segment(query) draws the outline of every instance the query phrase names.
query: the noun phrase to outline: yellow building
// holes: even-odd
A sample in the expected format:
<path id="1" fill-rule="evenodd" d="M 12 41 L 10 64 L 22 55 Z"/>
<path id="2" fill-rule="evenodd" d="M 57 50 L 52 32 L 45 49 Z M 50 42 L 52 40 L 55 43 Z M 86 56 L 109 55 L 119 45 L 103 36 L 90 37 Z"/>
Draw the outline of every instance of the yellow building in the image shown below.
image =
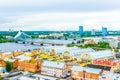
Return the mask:
<path id="1" fill-rule="evenodd" d="M 5 67 L 5 61 L 2 59 L 0 59 L 0 67 Z"/>
<path id="2" fill-rule="evenodd" d="M 41 71 L 41 67 L 42 61 L 37 62 L 39 61 L 32 62 L 28 61 L 18 61 L 18 69 L 21 70 L 32 72 L 36 73 L 34 72 L 40 72 Z"/>

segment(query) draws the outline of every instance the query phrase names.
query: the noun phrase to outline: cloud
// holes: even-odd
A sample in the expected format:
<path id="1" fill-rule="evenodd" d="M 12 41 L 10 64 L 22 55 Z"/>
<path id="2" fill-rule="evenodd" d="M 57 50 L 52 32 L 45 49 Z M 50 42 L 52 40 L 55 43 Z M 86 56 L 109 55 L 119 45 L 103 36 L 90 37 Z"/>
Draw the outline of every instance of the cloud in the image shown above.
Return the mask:
<path id="1" fill-rule="evenodd" d="M 120 0 L 0 0 L 0 30 L 7 30 L 12 27 L 13 29 L 18 30 L 20 29 L 25 30 L 78 30 L 78 26 L 81 25 L 85 26 L 85 30 L 90 30 L 91 28 L 91 27 L 95 29 L 101 29 L 101 26 L 104 26 L 109 28 L 110 29 L 120 29 L 119 27 L 120 25 L 120 4 L 119 6 Z"/>
<path id="2" fill-rule="evenodd" d="M 102 26 L 108 27 L 108 28 L 113 30 L 114 29 L 120 29 L 119 27 L 120 25 L 120 14 L 119 16 L 120 11 L 108 11 L 104 12 L 88 12 L 90 13 L 82 12 L 83 13 L 77 12 L 72 13 L 66 12 L 60 12 L 44 13 L 33 13 L 28 15 L 16 16 L 7 17 L 9 21 L 12 21 L 10 22 L 4 23 L 1 25 L 0 25 L 1 27 L 10 26 L 7 28 L 11 27 L 16 30 L 21 30 L 19 29 L 26 30 L 53 30 L 51 31 L 56 30 L 78 30 L 78 26 L 81 25 L 85 26 L 85 30 L 91 30 L 91 26 L 94 29 L 98 29 L 100 30 Z M 3 29 L 2 27 L 1 29 Z"/>
<path id="3" fill-rule="evenodd" d="M 73 11 L 77 12 L 79 12 L 83 11 L 81 12 L 101 11 L 111 10 L 118 9 L 120 8 L 120 0 L 0 0 L 0 11 L 9 12 L 34 12 L 34 11 L 39 12 L 39 11 L 42 12 L 75 12 Z"/>

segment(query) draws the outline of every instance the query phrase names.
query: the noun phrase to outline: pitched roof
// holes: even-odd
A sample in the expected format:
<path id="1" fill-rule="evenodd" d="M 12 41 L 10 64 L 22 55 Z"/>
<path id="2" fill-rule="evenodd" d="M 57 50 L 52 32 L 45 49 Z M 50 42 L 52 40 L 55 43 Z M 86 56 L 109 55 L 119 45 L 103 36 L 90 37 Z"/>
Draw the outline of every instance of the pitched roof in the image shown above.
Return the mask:
<path id="1" fill-rule="evenodd" d="M 113 57 L 114 56 L 112 52 L 113 51 L 108 50 L 105 50 L 101 51 L 89 52 L 89 53 L 93 58 L 94 59 L 99 59 L 109 57 Z"/>
<path id="2" fill-rule="evenodd" d="M 27 57 L 23 55 L 19 55 L 21 56 L 14 57 L 20 59 L 20 61 L 29 60 L 31 59 L 31 57 Z"/>
<path id="3" fill-rule="evenodd" d="M 61 62 L 49 61 L 43 61 L 42 67 L 43 66 L 51 67 L 58 68 L 63 68 L 65 64 L 66 63 Z"/>
<path id="4" fill-rule="evenodd" d="M 22 76 L 17 79 L 19 80 L 37 80 L 35 78 L 31 78 L 26 76 Z"/>
<path id="5" fill-rule="evenodd" d="M 71 70 L 76 71 L 82 72 L 85 71 L 90 73 L 99 74 L 100 73 L 102 69 L 98 69 L 85 67 L 77 66 L 73 66 Z"/>
<path id="6" fill-rule="evenodd" d="M 91 68 L 93 68 L 105 70 L 110 71 L 111 69 L 111 67 L 110 66 L 106 66 L 98 65 L 88 64 L 87 66 Z"/>
<path id="7" fill-rule="evenodd" d="M 74 56 L 80 56 L 82 53 L 87 52 L 93 52 L 95 51 L 91 48 L 82 49 L 77 47 L 73 47 L 61 46 L 47 46 L 45 47 L 47 51 L 50 51 L 50 49 L 54 48 L 58 54 L 65 52 L 63 51 L 68 51 Z"/>
<path id="8" fill-rule="evenodd" d="M 41 74 L 37 75 L 39 74 L 35 74 L 32 76 L 41 78 L 46 79 L 53 80 L 57 80 L 57 78 L 51 77 L 52 76 L 40 75 Z"/>

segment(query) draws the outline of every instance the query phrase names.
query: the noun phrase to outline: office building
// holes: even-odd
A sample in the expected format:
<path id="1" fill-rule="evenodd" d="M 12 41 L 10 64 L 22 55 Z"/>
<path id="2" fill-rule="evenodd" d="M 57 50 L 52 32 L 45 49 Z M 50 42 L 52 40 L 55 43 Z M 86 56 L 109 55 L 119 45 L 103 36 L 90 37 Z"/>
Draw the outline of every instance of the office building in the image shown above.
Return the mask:
<path id="1" fill-rule="evenodd" d="M 79 32 L 80 36 L 83 36 L 83 26 L 79 26 Z"/>
<path id="2" fill-rule="evenodd" d="M 95 29 L 92 29 L 91 34 L 91 35 L 95 35 Z"/>
<path id="3" fill-rule="evenodd" d="M 102 35 L 103 37 L 107 36 L 107 28 L 106 27 L 102 27 Z"/>

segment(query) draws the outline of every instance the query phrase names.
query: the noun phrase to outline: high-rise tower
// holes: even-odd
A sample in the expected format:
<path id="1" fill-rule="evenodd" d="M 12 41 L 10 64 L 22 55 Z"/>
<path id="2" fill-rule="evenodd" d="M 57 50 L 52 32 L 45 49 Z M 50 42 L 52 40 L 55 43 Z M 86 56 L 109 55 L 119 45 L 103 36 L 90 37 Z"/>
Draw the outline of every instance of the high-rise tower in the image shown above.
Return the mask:
<path id="1" fill-rule="evenodd" d="M 79 26 L 79 32 L 80 36 L 83 36 L 83 26 Z"/>
<path id="2" fill-rule="evenodd" d="M 106 27 L 102 27 L 102 35 L 103 37 L 107 36 L 107 28 Z"/>

